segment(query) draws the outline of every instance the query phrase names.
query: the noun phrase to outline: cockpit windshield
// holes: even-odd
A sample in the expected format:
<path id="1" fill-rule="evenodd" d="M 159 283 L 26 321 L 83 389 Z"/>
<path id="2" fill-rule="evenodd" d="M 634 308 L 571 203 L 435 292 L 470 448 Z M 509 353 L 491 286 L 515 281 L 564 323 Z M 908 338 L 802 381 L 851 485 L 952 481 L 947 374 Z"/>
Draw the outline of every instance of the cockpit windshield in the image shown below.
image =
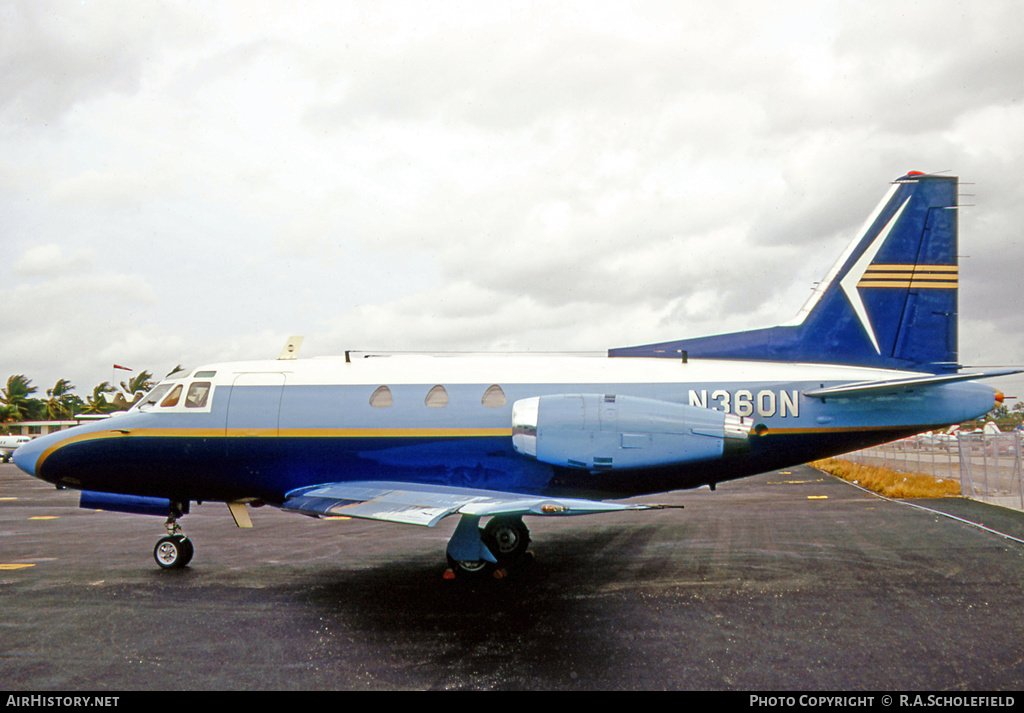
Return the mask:
<path id="1" fill-rule="evenodd" d="M 149 411 L 155 408 L 163 409 L 174 408 L 183 405 L 186 409 L 208 410 L 210 406 L 210 396 L 213 389 L 212 381 L 194 381 L 187 384 L 187 390 L 182 382 L 172 380 L 159 384 L 144 397 L 134 406 L 133 410 Z"/>
<path id="2" fill-rule="evenodd" d="M 172 384 L 166 383 L 160 383 L 136 404 L 132 409 L 144 410 L 148 406 L 152 406 L 158 403 L 161 398 L 170 390 Z"/>

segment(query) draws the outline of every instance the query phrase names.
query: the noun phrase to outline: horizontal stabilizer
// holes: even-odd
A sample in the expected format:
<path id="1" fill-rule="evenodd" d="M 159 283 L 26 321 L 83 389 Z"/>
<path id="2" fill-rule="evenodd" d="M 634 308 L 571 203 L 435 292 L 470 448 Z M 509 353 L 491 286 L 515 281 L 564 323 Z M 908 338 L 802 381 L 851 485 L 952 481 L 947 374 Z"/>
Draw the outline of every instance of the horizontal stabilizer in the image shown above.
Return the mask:
<path id="1" fill-rule="evenodd" d="M 354 517 L 433 527 L 443 518 L 456 513 L 484 517 L 500 515 L 578 515 L 629 510 L 650 509 L 647 505 L 608 503 L 578 498 L 553 498 L 479 489 L 424 485 L 398 482 L 352 482 L 324 484 L 291 492 L 281 507 L 285 510 L 317 517 Z"/>
<path id="2" fill-rule="evenodd" d="M 901 393 L 956 382 L 1021 373 L 1021 370 L 1000 370 L 995 371 L 945 375 L 933 375 L 890 380 L 858 382 L 837 386 L 809 390 L 804 392 L 805 396 L 821 399 L 843 397 L 848 398 L 893 393 Z"/>

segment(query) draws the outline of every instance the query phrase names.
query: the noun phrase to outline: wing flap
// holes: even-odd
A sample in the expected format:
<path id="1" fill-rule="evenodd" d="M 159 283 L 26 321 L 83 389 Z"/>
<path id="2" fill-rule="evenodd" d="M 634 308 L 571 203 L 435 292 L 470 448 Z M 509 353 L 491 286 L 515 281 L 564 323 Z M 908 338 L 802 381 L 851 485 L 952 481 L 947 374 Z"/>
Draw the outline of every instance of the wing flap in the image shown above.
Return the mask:
<path id="1" fill-rule="evenodd" d="M 330 483 L 293 491 L 281 506 L 283 510 L 319 517 L 353 517 L 432 527 L 445 517 L 456 513 L 484 517 L 500 515 L 515 515 L 566 516 L 651 508 L 647 505 L 611 503 L 579 498 L 555 498 L 489 490 L 392 482 L 353 482 L 349 483 Z"/>
<path id="2" fill-rule="evenodd" d="M 283 510 L 299 513 L 316 517 L 351 517 L 386 521 L 432 527 L 445 516 L 453 513 L 454 509 L 446 508 L 432 507 L 410 503 L 405 504 L 393 502 L 369 500 L 360 502 L 346 498 L 338 498 L 319 496 L 299 496 L 287 500 L 282 506 Z"/>

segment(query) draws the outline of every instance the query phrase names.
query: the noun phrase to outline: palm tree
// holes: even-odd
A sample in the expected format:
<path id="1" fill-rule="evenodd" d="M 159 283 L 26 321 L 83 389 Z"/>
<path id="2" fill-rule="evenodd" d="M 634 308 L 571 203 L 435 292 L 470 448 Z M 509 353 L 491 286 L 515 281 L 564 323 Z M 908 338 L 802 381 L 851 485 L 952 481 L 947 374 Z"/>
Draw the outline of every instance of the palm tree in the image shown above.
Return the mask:
<path id="1" fill-rule="evenodd" d="M 122 381 L 120 385 L 122 392 L 115 395 L 114 401 L 117 406 L 117 410 L 125 410 L 129 408 L 139 401 L 142 397 L 152 389 L 155 384 L 152 379 L 153 374 L 147 371 L 143 371 L 127 382 Z"/>
<path id="2" fill-rule="evenodd" d="M 7 433 L 7 424 L 16 421 L 17 411 L 16 407 L 4 404 L 0 406 L 0 432 Z"/>
<path id="3" fill-rule="evenodd" d="M 140 391 L 146 393 L 152 389 L 154 385 L 152 378 L 153 374 L 147 371 L 142 371 L 127 382 L 122 381 L 120 385 L 123 391 L 129 396 L 133 396 Z"/>
<path id="4" fill-rule="evenodd" d="M 109 413 L 116 409 L 113 403 L 107 401 L 103 394 L 115 392 L 115 389 L 106 381 L 94 387 L 92 396 L 87 397 L 87 405 L 83 413 L 92 414 L 102 414 Z"/>
<path id="5" fill-rule="evenodd" d="M 82 399 L 72 393 L 75 387 L 66 379 L 59 379 L 53 388 L 47 390 L 48 399 L 45 403 L 47 420 L 63 420 L 72 418 L 77 410 L 83 405 Z"/>
<path id="6" fill-rule="evenodd" d="M 8 380 L 6 388 L 1 391 L 0 402 L 14 410 L 14 417 L 8 420 L 19 421 L 32 420 L 40 415 L 41 409 L 40 401 L 29 396 L 38 389 L 31 385 L 31 381 L 23 375 L 11 375 Z"/>

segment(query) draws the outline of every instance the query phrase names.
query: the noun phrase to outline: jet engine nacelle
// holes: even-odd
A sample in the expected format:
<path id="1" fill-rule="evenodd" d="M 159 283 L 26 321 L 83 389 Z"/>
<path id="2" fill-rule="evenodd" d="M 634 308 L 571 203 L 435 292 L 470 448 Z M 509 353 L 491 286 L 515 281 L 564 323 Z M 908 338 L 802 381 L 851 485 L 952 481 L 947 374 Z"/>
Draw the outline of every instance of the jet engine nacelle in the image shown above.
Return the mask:
<path id="1" fill-rule="evenodd" d="M 638 397 L 596 394 L 563 394 L 522 399 L 513 403 L 513 446 L 517 452 L 552 465 L 597 470 L 641 468 L 711 460 L 748 449 L 750 425 L 738 416 L 707 408 Z"/>

